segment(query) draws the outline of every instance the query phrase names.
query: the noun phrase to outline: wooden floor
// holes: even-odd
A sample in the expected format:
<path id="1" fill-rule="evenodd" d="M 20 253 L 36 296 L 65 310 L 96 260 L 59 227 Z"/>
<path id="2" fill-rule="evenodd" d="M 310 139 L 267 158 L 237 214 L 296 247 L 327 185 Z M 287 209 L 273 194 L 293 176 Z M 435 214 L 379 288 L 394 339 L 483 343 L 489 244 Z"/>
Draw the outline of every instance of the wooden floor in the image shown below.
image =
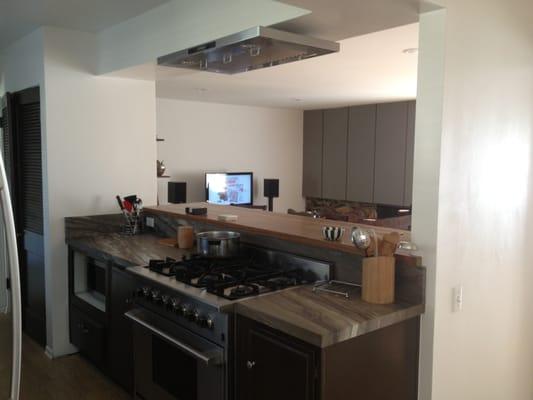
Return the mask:
<path id="1" fill-rule="evenodd" d="M 22 367 L 21 400 L 104 400 L 108 399 L 119 400 L 131 400 L 130 396 L 93 366 L 78 355 L 73 355 L 51 360 L 45 355 L 41 347 L 24 335 L 22 347 Z"/>

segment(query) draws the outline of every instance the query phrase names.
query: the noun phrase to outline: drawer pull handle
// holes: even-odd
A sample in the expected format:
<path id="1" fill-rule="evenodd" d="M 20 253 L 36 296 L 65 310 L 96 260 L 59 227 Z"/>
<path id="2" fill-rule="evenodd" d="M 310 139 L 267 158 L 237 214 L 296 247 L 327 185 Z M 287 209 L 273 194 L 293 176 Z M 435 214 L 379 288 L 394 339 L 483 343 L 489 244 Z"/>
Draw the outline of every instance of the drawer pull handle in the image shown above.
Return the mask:
<path id="1" fill-rule="evenodd" d="M 250 370 L 255 366 L 256 362 L 254 361 L 247 361 L 246 365 L 249 370 Z"/>

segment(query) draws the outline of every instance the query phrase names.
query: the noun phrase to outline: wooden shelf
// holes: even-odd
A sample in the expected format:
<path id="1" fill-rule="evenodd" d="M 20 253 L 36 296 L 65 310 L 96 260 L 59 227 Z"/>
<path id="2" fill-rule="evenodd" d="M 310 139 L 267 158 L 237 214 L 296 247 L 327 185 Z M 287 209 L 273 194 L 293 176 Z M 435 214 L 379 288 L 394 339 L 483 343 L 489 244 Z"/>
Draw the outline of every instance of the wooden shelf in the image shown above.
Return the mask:
<path id="1" fill-rule="evenodd" d="M 350 240 L 351 229 L 355 226 L 365 227 L 364 225 L 338 221 L 332 221 L 324 219 L 316 219 L 308 217 L 269 212 L 239 207 L 217 205 L 205 203 L 194 203 L 192 204 L 172 204 L 153 207 L 145 207 L 146 211 L 199 222 L 207 223 L 224 228 L 234 229 L 241 232 L 274 237 L 279 239 L 307 245 L 331 249 L 363 256 L 364 252 L 353 245 Z M 340 226 L 345 228 L 345 233 L 341 241 L 333 242 L 324 240 L 322 236 L 322 227 L 328 225 Z M 378 236 L 394 231 L 399 232 L 402 240 L 410 241 L 410 232 L 401 230 L 370 226 L 366 226 L 376 232 Z M 186 207 L 204 207 L 208 208 L 208 214 L 203 216 L 188 215 L 185 210 Z M 231 222 L 218 220 L 219 214 L 233 214 L 238 216 L 238 220 Z"/>

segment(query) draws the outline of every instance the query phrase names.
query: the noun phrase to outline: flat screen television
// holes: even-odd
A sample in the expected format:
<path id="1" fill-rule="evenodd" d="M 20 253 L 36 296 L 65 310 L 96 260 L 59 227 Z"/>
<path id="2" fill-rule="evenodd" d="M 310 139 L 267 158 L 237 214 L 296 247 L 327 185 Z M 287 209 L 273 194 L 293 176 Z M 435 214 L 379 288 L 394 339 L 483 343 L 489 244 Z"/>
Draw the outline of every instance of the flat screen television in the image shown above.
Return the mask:
<path id="1" fill-rule="evenodd" d="M 228 205 L 253 205 L 253 172 L 216 172 L 214 173 L 206 173 L 205 176 L 206 201 L 213 204 Z"/>

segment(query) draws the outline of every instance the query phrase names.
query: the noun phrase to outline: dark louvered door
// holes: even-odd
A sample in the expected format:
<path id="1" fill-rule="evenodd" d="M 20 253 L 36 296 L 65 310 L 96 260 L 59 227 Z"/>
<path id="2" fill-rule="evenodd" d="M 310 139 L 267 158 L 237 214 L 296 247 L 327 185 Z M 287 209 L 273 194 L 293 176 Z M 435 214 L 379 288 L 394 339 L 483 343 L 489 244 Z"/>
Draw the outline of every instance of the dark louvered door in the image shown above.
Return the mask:
<path id="1" fill-rule="evenodd" d="M 41 345 L 46 346 L 45 289 L 43 219 L 42 166 L 40 109 L 40 97 L 39 88 L 31 88 L 13 94 L 13 134 L 14 142 L 12 148 L 15 171 L 13 175 L 15 180 L 14 190 L 16 198 L 15 211 L 17 222 L 17 233 L 19 237 L 23 314 L 23 327 L 26 333 Z"/>
<path id="2" fill-rule="evenodd" d="M 0 124 L 2 140 L 2 156 L 4 161 L 9 188 L 11 188 L 15 177 L 13 176 L 14 170 L 13 165 L 14 161 L 13 154 L 13 120 L 12 122 L 13 116 L 12 108 L 13 102 L 13 97 L 10 93 L 6 93 L 0 102 L 1 113 Z"/>

